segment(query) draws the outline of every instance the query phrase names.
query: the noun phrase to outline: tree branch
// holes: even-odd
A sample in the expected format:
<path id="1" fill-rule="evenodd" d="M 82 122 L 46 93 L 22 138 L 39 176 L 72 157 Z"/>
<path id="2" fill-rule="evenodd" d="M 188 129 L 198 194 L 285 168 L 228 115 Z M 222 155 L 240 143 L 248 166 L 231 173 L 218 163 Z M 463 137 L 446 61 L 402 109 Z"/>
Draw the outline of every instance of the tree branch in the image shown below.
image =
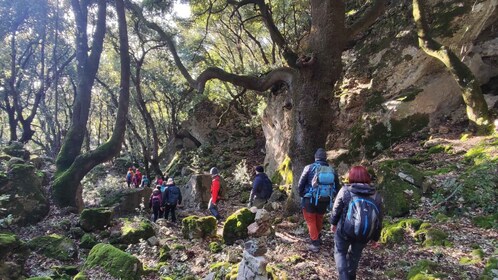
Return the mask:
<path id="1" fill-rule="evenodd" d="M 294 69 L 290 68 L 278 68 L 261 77 L 231 74 L 219 68 L 214 67 L 210 67 L 200 74 L 197 80 L 197 89 L 201 92 L 203 92 L 206 82 L 212 79 L 217 79 L 223 81 L 251 90 L 260 91 L 260 92 L 268 90 L 272 85 L 278 82 L 283 82 L 291 86 L 296 73 Z"/>
<path id="2" fill-rule="evenodd" d="M 366 12 L 355 22 L 347 29 L 347 33 L 350 39 L 359 33 L 363 31 L 369 27 L 377 20 L 380 15 L 384 13 L 386 4 L 386 0 L 375 0 L 374 2 Z"/>
<path id="3" fill-rule="evenodd" d="M 265 3 L 264 0 L 242 0 L 244 1 L 227 0 L 227 3 L 234 5 L 236 9 L 249 4 L 253 4 L 257 5 L 261 13 L 262 19 L 268 30 L 270 34 L 271 39 L 281 48 L 283 52 L 283 56 L 290 67 L 297 68 L 296 61 L 298 59 L 298 55 L 292 51 L 291 47 L 290 47 L 277 27 L 274 21 L 269 8 Z"/>

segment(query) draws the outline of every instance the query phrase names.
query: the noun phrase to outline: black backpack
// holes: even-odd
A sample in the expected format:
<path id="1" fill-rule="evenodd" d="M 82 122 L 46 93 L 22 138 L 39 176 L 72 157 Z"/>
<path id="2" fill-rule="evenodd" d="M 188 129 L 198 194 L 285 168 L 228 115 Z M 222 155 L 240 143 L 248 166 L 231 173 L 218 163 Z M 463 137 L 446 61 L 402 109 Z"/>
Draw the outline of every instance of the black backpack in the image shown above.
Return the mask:
<path id="1" fill-rule="evenodd" d="M 378 194 L 376 193 L 370 196 L 361 196 L 350 191 L 351 198 L 344 216 L 343 215 L 342 232 L 346 237 L 352 240 L 365 243 L 371 240 L 375 232 L 381 228 L 378 205 L 376 205 L 375 200 Z"/>
<path id="2" fill-rule="evenodd" d="M 273 184 L 269 178 L 267 176 L 264 177 L 264 183 L 261 192 L 261 198 L 264 199 L 269 199 L 271 196 L 273 192 Z"/>
<path id="3" fill-rule="evenodd" d="M 168 192 L 167 195 L 167 203 L 170 205 L 175 205 L 178 203 L 181 193 L 180 195 L 180 190 L 178 187 L 174 186 L 169 186 L 166 191 Z"/>

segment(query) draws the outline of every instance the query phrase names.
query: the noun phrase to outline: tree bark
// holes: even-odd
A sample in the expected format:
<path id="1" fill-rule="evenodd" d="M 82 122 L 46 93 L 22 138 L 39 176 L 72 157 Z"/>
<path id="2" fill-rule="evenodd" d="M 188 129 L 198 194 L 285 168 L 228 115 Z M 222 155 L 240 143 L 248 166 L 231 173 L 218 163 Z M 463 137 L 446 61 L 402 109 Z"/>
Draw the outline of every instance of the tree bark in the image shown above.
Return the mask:
<path id="1" fill-rule="evenodd" d="M 468 67 L 447 47 L 439 43 L 430 36 L 429 31 L 429 27 L 426 18 L 427 17 L 424 0 L 413 0 L 413 17 L 416 24 L 419 44 L 420 48 L 427 54 L 437 59 L 443 63 L 455 79 L 462 91 L 462 96 L 466 106 L 467 117 L 471 123 L 477 127 L 479 133 L 486 134 L 491 133 L 491 122 L 488 107 L 481 90 L 480 85 L 476 78 Z"/>
<path id="2" fill-rule="evenodd" d="M 124 8 L 123 0 L 116 0 L 116 8 L 118 19 L 120 50 L 119 48 L 121 69 L 120 90 L 118 108 L 114 129 L 111 138 L 105 143 L 94 150 L 76 157 L 73 163 L 63 173 L 59 173 L 54 182 L 53 189 L 55 201 L 61 206 L 74 206 L 80 208 L 78 204 L 78 190 L 81 190 L 80 183 L 81 179 L 94 167 L 99 164 L 109 160 L 120 152 L 124 138 L 126 127 L 126 118 L 128 113 L 129 99 L 130 78 L 131 72 L 126 20 Z M 105 1 L 101 1 L 98 8 L 103 8 L 105 17 Z M 87 111 L 90 107 L 86 107 Z"/>

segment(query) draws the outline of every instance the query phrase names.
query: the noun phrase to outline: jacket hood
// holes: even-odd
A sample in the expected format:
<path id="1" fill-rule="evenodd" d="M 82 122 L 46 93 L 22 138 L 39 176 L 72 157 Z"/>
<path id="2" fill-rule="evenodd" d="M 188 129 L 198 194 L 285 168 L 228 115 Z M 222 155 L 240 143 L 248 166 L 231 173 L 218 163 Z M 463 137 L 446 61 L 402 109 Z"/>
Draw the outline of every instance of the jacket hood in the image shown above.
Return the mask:
<path id="1" fill-rule="evenodd" d="M 156 188 L 153 192 L 153 195 L 157 195 L 161 193 L 161 191 L 157 189 Z"/>
<path id="2" fill-rule="evenodd" d="M 349 190 L 353 193 L 361 195 L 371 195 L 375 194 L 376 190 L 375 187 L 368 184 L 360 183 L 355 183 L 351 184 L 348 184 L 347 186 Z"/>

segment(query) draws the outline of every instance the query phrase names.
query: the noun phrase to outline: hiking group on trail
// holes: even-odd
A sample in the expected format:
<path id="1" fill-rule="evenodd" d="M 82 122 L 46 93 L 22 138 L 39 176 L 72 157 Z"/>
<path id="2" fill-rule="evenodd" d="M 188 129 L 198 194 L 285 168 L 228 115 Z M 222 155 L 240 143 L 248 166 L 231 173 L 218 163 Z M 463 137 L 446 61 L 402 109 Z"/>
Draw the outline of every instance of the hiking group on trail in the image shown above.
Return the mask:
<path id="1" fill-rule="evenodd" d="M 318 148 L 314 155 L 315 161 L 304 167 L 298 183 L 298 189 L 301 200 L 301 210 L 308 229 L 310 240 L 308 250 L 314 253 L 319 253 L 322 243 L 322 232 L 324 215 L 331 210 L 330 222 L 331 226 L 330 230 L 334 235 L 334 257 L 340 280 L 347 280 L 356 279 L 356 271 L 363 250 L 370 241 L 373 248 L 378 248 L 383 216 L 383 200 L 371 183 L 371 178 L 366 168 L 362 166 L 352 166 L 347 175 L 348 183 L 341 187 L 339 176 L 332 166 L 328 165 L 326 151 L 322 148 Z M 154 183 L 156 187 L 149 198 L 149 208 L 153 211 L 152 219 L 155 223 L 160 218 L 168 219 L 171 212 L 171 222 L 176 223 L 176 208 L 182 205 L 182 195 L 180 189 L 175 183 L 173 178 L 164 178 L 158 175 Z M 255 166 L 255 174 L 249 199 L 248 207 L 264 208 L 273 193 L 273 185 L 262 166 Z M 213 166 L 209 171 L 211 178 L 210 190 L 211 194 L 207 208 L 211 215 L 220 223 L 223 219 L 218 207 L 220 199 L 224 197 L 219 170 Z M 142 181 L 141 187 L 151 184 L 146 175 L 142 176 L 137 169 L 130 168 L 126 176 L 128 187 L 133 183 L 137 186 L 135 177 L 139 174 Z"/>

